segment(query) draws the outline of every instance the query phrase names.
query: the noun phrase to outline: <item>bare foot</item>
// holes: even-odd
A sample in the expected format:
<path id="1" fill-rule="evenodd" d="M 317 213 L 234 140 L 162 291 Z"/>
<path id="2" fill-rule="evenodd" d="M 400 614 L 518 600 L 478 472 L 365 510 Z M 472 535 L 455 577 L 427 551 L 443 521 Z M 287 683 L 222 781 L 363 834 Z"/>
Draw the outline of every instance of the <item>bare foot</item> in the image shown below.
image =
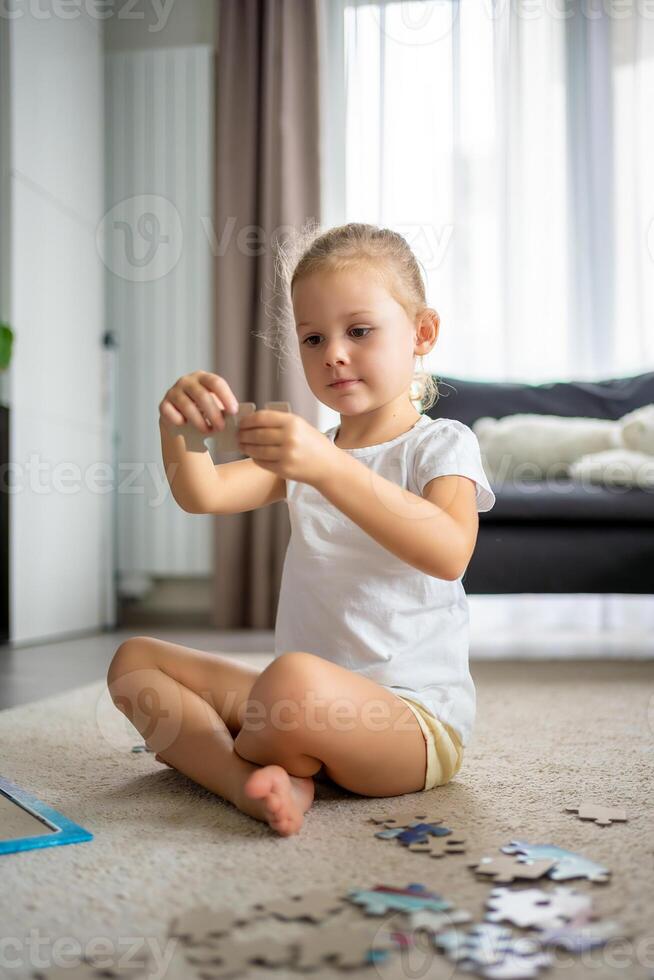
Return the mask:
<path id="1" fill-rule="evenodd" d="M 238 808 L 263 821 L 267 821 L 271 827 L 281 835 L 286 836 L 298 833 L 303 823 L 303 816 L 313 801 L 315 788 L 312 777 L 298 777 L 290 775 L 281 765 L 272 764 L 258 769 L 249 776 L 243 787 L 243 805 Z"/>

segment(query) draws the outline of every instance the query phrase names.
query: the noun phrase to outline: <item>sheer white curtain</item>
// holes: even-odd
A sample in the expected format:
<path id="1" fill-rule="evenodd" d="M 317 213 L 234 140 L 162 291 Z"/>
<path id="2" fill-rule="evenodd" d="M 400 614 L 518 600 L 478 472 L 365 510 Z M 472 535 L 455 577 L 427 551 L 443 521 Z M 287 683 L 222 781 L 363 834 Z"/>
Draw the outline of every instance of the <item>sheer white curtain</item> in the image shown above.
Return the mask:
<path id="1" fill-rule="evenodd" d="M 440 375 L 533 382 L 631 375 L 654 368 L 654 20 L 641 15 L 637 3 L 522 3 L 508 0 L 324 0 L 324 221 L 328 225 L 357 219 L 391 227 L 407 236 L 425 270 L 429 302 L 441 313 L 440 339 L 424 366 Z M 648 597 L 590 596 L 472 597 L 470 601 L 473 628 L 499 636 L 522 626 L 535 633 L 555 630 L 642 631 L 654 627 L 654 605 Z M 336 421 L 325 411 L 325 424 Z"/>
<path id="2" fill-rule="evenodd" d="M 639 373 L 654 367 L 654 187 L 652 109 L 654 102 L 654 20 L 639 15 L 636 4 L 612 8 L 607 4 L 522 4 L 506 0 L 331 1 L 331 20 L 340 19 L 340 40 L 333 30 L 331 44 L 342 43 L 343 78 L 330 77 L 329 102 L 343 88 L 344 128 L 340 213 L 343 220 L 362 220 L 390 226 L 406 235 L 424 266 L 430 301 L 442 314 L 441 338 L 425 364 L 440 374 L 537 382 L 567 378 L 595 378 Z"/>

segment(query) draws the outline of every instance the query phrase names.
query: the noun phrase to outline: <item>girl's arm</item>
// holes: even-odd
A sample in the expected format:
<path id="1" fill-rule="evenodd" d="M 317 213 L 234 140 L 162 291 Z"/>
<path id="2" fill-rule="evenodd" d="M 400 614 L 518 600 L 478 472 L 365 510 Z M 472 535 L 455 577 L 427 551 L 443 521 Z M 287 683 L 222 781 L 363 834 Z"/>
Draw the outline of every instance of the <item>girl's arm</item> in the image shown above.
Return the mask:
<path id="1" fill-rule="evenodd" d="M 432 576 L 453 581 L 464 573 L 475 545 L 478 525 L 474 482 L 465 477 L 445 476 L 435 478 L 424 488 L 430 499 L 419 496 L 383 477 L 352 456 L 342 452 L 337 464 L 318 481 L 316 487 L 328 500 L 385 548 L 412 566 Z"/>
<path id="2" fill-rule="evenodd" d="M 160 417 L 159 424 L 161 440 L 162 455 L 166 476 L 174 498 L 181 508 L 190 512 L 196 512 L 197 501 L 204 498 L 213 488 L 218 481 L 213 460 L 204 442 L 204 436 L 190 425 L 182 426 L 173 426 Z"/>

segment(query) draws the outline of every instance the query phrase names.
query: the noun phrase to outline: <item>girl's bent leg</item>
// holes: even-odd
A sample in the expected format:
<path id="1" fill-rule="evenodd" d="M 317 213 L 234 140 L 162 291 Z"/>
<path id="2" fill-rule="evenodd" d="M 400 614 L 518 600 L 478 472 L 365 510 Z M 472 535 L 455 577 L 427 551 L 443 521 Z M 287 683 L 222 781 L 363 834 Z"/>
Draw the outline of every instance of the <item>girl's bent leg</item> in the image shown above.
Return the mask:
<path id="1" fill-rule="evenodd" d="M 279 766 L 273 766 L 271 790 L 264 798 L 255 799 L 244 793 L 243 788 L 249 777 L 260 767 L 243 759 L 236 752 L 229 726 L 238 731 L 242 710 L 253 682 L 260 672 L 229 658 L 193 650 L 146 637 L 135 637 L 120 645 L 110 665 L 107 680 L 111 697 L 162 760 L 257 819 L 266 821 L 281 834 L 296 833 L 302 823 L 302 816 L 313 800 L 313 781 L 290 776 Z M 222 705 L 228 720 L 223 719 L 213 704 Z"/>
<path id="2" fill-rule="evenodd" d="M 250 692 L 247 717 L 234 743 L 236 751 L 246 760 L 264 765 L 274 760 L 295 776 L 314 775 L 323 764 L 326 775 L 344 788 L 361 795 L 383 797 L 415 792 L 424 789 L 427 763 L 426 741 L 417 719 L 409 706 L 385 688 L 365 677 L 308 652 L 285 652 L 262 671 Z M 262 782 L 264 777 L 259 774 L 252 777 L 246 791 Z M 251 724 L 256 707 L 259 723 Z"/>
<path id="3" fill-rule="evenodd" d="M 231 734 L 235 736 L 241 728 L 241 717 L 251 689 L 262 670 L 222 654 L 203 651 L 145 636 L 136 636 L 122 643 L 118 648 L 109 669 L 109 674 L 114 675 L 125 672 L 125 666 L 156 667 L 181 684 L 193 691 L 214 708 L 223 720 Z"/>

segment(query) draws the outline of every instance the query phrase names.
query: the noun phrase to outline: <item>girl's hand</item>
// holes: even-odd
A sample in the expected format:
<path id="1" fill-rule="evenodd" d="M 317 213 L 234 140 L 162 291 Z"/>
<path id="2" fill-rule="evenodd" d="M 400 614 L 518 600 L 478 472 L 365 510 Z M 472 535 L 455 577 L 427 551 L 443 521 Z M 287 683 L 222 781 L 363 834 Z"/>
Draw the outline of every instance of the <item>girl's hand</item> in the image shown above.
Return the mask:
<path id="1" fill-rule="evenodd" d="M 201 433 L 205 434 L 224 429 L 225 424 L 223 410 L 236 415 L 239 403 L 226 381 L 219 375 L 200 370 L 181 377 L 166 393 L 159 406 L 160 418 L 167 427 L 176 426 L 183 426 L 188 423 L 194 425 Z"/>
<path id="2" fill-rule="evenodd" d="M 239 448 L 260 466 L 284 478 L 317 486 L 325 474 L 329 473 L 336 463 L 339 452 L 330 439 L 296 414 L 263 409 L 252 413 L 241 420 L 238 432 Z"/>

